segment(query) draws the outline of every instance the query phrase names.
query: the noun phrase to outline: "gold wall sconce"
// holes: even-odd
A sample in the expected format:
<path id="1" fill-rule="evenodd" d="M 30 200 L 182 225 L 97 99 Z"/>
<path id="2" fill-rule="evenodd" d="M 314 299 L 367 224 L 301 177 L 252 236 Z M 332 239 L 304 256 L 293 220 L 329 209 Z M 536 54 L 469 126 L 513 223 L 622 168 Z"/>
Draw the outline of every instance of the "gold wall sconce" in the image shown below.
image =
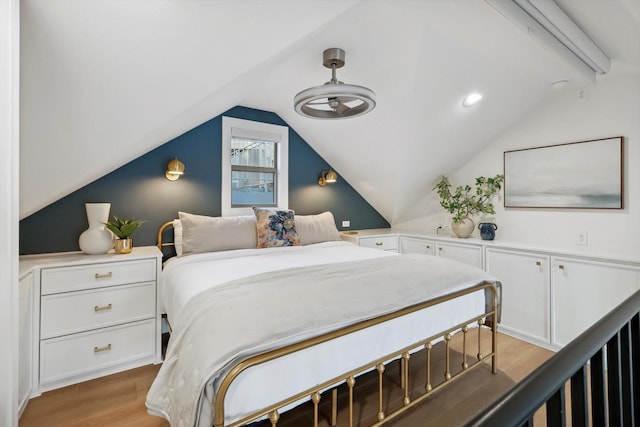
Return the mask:
<path id="1" fill-rule="evenodd" d="M 324 186 L 328 183 L 335 183 L 337 180 L 337 174 L 331 169 L 327 170 L 323 170 L 319 179 L 318 178 L 318 183 L 320 186 Z"/>
<path id="2" fill-rule="evenodd" d="M 167 171 L 166 169 L 165 175 L 168 180 L 174 181 L 184 174 L 185 168 L 184 164 L 176 158 L 175 158 L 169 162 L 167 166 Z"/>

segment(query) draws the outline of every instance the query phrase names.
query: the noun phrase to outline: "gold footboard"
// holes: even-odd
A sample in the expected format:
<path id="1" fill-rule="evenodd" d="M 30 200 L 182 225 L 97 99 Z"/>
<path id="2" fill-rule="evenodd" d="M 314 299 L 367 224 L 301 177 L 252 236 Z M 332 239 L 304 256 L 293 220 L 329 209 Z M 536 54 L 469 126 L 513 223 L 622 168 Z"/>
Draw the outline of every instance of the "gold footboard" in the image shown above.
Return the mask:
<path id="1" fill-rule="evenodd" d="M 414 343 L 360 367 L 330 379 L 312 388 L 309 388 L 265 408 L 261 409 L 226 427 L 237 427 L 268 416 L 273 427 L 277 425 L 280 415 L 279 410 L 284 407 L 307 397 L 313 402 L 314 414 L 314 427 L 318 427 L 319 417 L 319 405 L 322 391 L 346 383 L 348 390 L 348 402 L 349 426 L 354 426 L 354 389 L 358 375 L 373 370 L 377 371 L 378 381 L 378 403 L 377 422 L 372 425 L 381 425 L 394 418 L 421 402 L 433 393 L 488 359 L 492 358 L 492 372 L 497 374 L 497 322 L 491 321 L 484 324 L 491 329 L 491 350 L 484 355 L 481 348 L 480 329 L 478 334 L 476 360 L 470 364 L 466 361 L 468 325 L 476 323 L 481 327 L 486 319 L 498 319 L 498 291 L 494 282 L 483 282 L 475 286 L 399 310 L 395 312 L 348 326 L 338 330 L 250 357 L 239 363 L 222 379 L 215 398 L 214 409 L 214 427 L 223 427 L 225 418 L 224 405 L 227 392 L 234 379 L 246 369 L 266 362 L 384 322 L 475 292 L 483 290 L 491 295 L 488 307 L 483 314 L 478 315 L 424 340 Z M 400 385 L 403 391 L 402 406 L 385 414 L 383 391 L 383 374 L 387 363 L 395 360 L 400 360 L 401 374 Z M 409 377 L 409 361 L 411 352 L 422 348 L 426 353 L 426 377 L 424 381 L 424 392 L 412 399 L 410 392 Z M 432 342 L 443 338 L 445 347 L 445 369 L 443 373 L 444 381 L 434 385 L 431 364 Z M 460 370 L 453 373 L 451 368 L 450 343 L 453 333 L 462 333 L 463 361 Z M 331 394 L 332 399 L 331 424 L 335 426 L 337 393 L 335 387 Z"/>

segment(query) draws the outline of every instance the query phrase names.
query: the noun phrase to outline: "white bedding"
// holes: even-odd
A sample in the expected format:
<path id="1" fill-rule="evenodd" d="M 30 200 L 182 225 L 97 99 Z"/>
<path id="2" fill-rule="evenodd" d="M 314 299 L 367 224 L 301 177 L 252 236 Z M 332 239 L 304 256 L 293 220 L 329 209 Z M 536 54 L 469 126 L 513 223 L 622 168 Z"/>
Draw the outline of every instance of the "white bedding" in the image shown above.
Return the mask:
<path id="1" fill-rule="evenodd" d="M 159 296 L 173 328 L 179 329 L 180 314 L 186 303 L 194 296 L 207 289 L 232 280 L 287 268 L 327 264 L 399 255 L 397 253 L 358 247 L 351 243 L 340 241 L 331 241 L 304 246 L 278 247 L 263 249 L 244 249 L 229 251 L 194 254 L 185 257 L 171 258 L 165 263 L 158 285 Z"/>
<path id="2" fill-rule="evenodd" d="M 220 320 L 213 311 L 201 307 L 207 299 L 220 304 L 222 299 L 215 293 L 230 288 L 235 298 L 218 306 L 217 311 L 224 311 L 232 304 L 242 304 L 237 298 L 243 294 L 235 285 L 242 284 L 241 289 L 252 289 L 251 285 L 259 286 L 262 279 L 255 281 L 252 276 L 263 273 L 277 277 L 281 273 L 268 273 L 295 267 L 304 274 L 321 270 L 305 267 L 362 260 L 359 265 L 375 271 L 375 267 L 366 260 L 398 256 L 387 252 L 359 247 L 345 242 L 327 242 L 309 246 L 263 249 L 253 249 L 192 255 L 171 260 L 166 264 L 159 282 L 159 294 L 173 327 L 173 332 L 165 362 L 148 395 L 147 404 L 150 412 L 167 418 L 173 426 L 211 426 L 213 418 L 211 406 L 217 383 L 213 380 L 219 375 L 209 371 L 216 364 L 208 360 L 223 347 L 228 348 L 233 335 L 250 335 L 234 331 L 235 320 L 220 325 L 205 317 Z M 228 392 L 225 419 L 227 423 L 237 419 L 249 412 L 291 395 L 292 391 L 311 386 L 411 343 L 418 341 L 484 312 L 485 300 L 483 291 L 441 304 L 392 321 L 250 369 L 238 377 Z M 433 275 L 442 278 L 453 264 L 456 281 L 444 289 L 440 283 L 432 297 L 453 291 L 482 281 L 495 279 L 480 270 L 450 261 L 424 256 L 425 263 L 433 263 Z M 265 307 L 277 302 L 281 313 L 291 306 L 303 305 L 293 286 L 302 279 L 288 284 L 288 292 L 264 298 Z M 376 287 L 408 291 L 381 274 L 379 279 L 374 277 L 350 291 L 365 296 Z M 274 340 L 271 345 L 281 345 L 337 327 L 332 325 L 308 325 L 297 333 L 294 338 Z M 344 296 L 336 295 L 335 301 L 320 293 L 316 298 L 318 303 L 327 306 L 327 320 L 338 318 L 344 310 L 337 305 Z M 242 313 L 243 325 L 264 323 L 265 314 L 261 309 Z M 410 296 L 393 292 L 385 297 L 385 301 L 395 298 L 406 305 Z M 315 323 L 301 318 L 297 320 L 284 316 L 288 321 L 282 323 Z M 336 271 L 352 264 L 344 264 L 322 270 Z M 219 336 L 211 342 L 203 338 L 208 335 Z M 354 308 L 354 301 L 346 301 L 346 307 Z M 378 308 L 388 312 L 392 305 Z M 341 324 L 349 324 L 348 315 Z M 193 323 L 202 325 L 194 331 Z M 260 286 L 251 292 L 264 291 Z M 197 375 L 192 375 L 194 371 L 203 370 Z M 414 285 L 419 290 L 425 286 Z M 225 285 L 231 281 L 234 286 Z M 273 319 L 276 326 L 279 319 Z"/>

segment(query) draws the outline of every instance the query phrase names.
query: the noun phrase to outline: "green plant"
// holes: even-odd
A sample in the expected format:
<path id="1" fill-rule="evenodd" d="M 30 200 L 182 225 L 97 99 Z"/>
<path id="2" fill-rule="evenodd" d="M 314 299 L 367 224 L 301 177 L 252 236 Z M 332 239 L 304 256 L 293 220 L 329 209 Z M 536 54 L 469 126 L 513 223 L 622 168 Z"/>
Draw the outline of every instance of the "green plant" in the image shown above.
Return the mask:
<path id="1" fill-rule="evenodd" d="M 464 218 L 478 213 L 491 214 L 496 214 L 492 202 L 493 198 L 501 188 L 504 181 L 504 176 L 499 174 L 491 178 L 480 177 L 476 178 L 475 187 L 475 192 L 470 185 L 458 186 L 452 195 L 450 188 L 452 187 L 447 177 L 443 176 L 433 189 L 436 190 L 440 198 L 440 203 L 443 208 L 453 215 L 452 222 L 459 222 Z"/>
<path id="2" fill-rule="evenodd" d="M 114 235 L 120 239 L 124 239 L 128 238 L 146 221 L 142 220 L 122 219 L 114 215 L 114 220 L 104 223 L 107 229 L 111 231 Z"/>

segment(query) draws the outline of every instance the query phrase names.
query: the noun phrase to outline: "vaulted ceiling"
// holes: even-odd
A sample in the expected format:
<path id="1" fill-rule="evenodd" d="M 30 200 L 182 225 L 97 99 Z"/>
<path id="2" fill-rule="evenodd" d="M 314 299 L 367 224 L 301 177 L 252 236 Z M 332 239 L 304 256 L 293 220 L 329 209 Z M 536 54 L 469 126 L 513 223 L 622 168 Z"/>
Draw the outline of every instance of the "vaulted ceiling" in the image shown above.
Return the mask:
<path id="1" fill-rule="evenodd" d="M 431 188 L 438 176 L 452 172 L 554 95 L 551 83 L 566 78 L 570 83 L 560 90 L 575 91 L 592 84 L 563 59 L 536 42 L 483 0 L 211 0 L 22 0 L 21 5 L 21 75 L 20 214 L 22 218 L 237 104 L 276 112 L 326 160 L 392 224 L 411 219 L 404 213 Z M 640 2 L 636 0 L 557 0 L 558 4 L 612 60 L 611 72 L 596 79 L 632 74 L 640 76 Z M 296 114 L 291 100 L 300 90 L 329 81 L 330 71 L 322 66 L 322 50 L 336 46 L 346 50 L 346 66 L 338 71 L 339 80 L 369 87 L 377 93 L 377 108 L 363 117 L 335 121 L 313 120 Z M 461 106 L 462 97 L 474 90 L 485 94 L 482 103 L 468 110 Z"/>

